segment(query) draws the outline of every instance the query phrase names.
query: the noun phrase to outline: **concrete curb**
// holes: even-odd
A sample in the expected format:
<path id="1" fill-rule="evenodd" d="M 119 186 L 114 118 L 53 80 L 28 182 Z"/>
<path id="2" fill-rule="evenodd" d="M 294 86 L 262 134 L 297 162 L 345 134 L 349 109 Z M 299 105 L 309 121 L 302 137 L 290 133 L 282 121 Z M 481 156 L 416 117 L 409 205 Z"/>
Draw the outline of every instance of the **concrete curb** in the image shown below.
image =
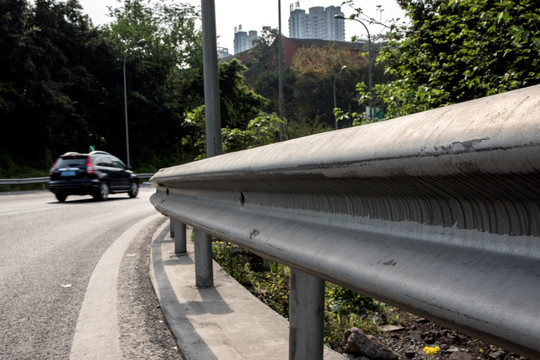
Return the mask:
<path id="1" fill-rule="evenodd" d="M 164 314 L 177 341 L 179 349 L 186 360 L 209 360 L 214 359 L 227 360 L 250 359 L 280 360 L 288 358 L 289 329 L 288 321 L 265 305 L 221 269 L 217 263 L 213 263 L 215 287 L 204 289 L 195 287 L 195 274 L 193 242 L 188 231 L 187 255 L 177 257 L 174 253 L 174 243 L 169 234 L 169 222 L 165 222 L 155 233 L 153 238 L 150 270 L 151 278 Z M 329 349 L 325 349 L 324 359 L 345 359 L 342 355 Z"/>

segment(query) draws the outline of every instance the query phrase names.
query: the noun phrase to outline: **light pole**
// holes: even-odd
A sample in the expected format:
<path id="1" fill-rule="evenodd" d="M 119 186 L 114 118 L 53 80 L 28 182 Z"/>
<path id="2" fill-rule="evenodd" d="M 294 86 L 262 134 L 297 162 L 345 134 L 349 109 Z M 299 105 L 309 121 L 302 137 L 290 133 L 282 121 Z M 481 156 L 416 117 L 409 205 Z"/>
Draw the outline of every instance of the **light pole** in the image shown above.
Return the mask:
<path id="1" fill-rule="evenodd" d="M 363 22 L 356 18 L 345 18 L 342 14 L 337 14 L 333 16 L 335 19 L 350 20 L 354 20 L 360 23 L 365 29 L 367 33 L 368 37 L 368 80 L 369 102 L 369 119 L 373 122 L 373 116 L 372 101 L 371 99 L 372 95 L 372 77 L 371 54 L 371 40 L 370 33 L 367 26 Z"/>
<path id="2" fill-rule="evenodd" d="M 345 64 L 336 74 L 334 78 L 333 87 L 334 108 L 335 109 L 337 108 L 336 95 L 336 83 L 337 77 L 341 72 L 347 68 L 347 67 Z M 338 127 L 337 118 L 335 116 L 335 128 L 337 131 Z"/>
<path id="3" fill-rule="evenodd" d="M 124 101 L 125 123 L 126 148 L 127 167 L 131 169 L 130 158 L 129 144 L 128 121 L 128 114 L 127 97 L 126 74 L 126 65 L 128 53 L 135 48 L 144 46 L 146 42 L 143 38 L 137 42 L 135 46 L 127 49 L 124 56 L 123 67 L 123 73 Z"/>
<path id="4" fill-rule="evenodd" d="M 279 33 L 278 43 L 279 49 L 278 51 L 279 63 L 278 91 L 279 95 L 279 119 L 281 120 L 279 124 L 279 141 L 284 141 L 283 124 L 282 119 L 283 121 L 283 59 L 282 36 L 281 11 L 281 0 L 278 0 L 278 24 L 279 30 L 278 28 Z"/>

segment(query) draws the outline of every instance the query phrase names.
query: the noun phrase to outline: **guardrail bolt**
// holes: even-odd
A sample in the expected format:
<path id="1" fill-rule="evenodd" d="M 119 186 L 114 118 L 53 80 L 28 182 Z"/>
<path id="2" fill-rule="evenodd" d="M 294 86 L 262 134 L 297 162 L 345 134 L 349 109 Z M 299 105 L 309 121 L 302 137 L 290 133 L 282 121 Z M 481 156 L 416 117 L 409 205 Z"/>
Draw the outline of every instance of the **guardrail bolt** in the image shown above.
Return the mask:
<path id="1" fill-rule="evenodd" d="M 239 199 L 241 206 L 244 206 L 245 202 L 245 195 L 241 192 L 239 192 Z"/>

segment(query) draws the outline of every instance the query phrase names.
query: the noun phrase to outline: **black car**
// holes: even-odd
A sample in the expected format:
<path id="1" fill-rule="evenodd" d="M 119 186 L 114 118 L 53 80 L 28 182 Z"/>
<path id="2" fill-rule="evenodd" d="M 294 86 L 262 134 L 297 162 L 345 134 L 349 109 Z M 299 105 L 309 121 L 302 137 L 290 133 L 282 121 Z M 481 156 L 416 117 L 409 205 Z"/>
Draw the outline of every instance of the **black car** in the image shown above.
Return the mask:
<path id="1" fill-rule="evenodd" d="M 130 198 L 137 197 L 139 184 L 137 175 L 128 169 L 123 162 L 116 157 L 104 151 L 94 151 L 89 154 L 73 152 L 69 152 L 62 155 L 58 158 L 50 170 L 50 177 L 49 188 L 55 195 L 59 202 L 64 202 L 69 195 L 91 195 L 97 200 L 107 200 L 109 193 L 116 193 L 127 192 Z"/>

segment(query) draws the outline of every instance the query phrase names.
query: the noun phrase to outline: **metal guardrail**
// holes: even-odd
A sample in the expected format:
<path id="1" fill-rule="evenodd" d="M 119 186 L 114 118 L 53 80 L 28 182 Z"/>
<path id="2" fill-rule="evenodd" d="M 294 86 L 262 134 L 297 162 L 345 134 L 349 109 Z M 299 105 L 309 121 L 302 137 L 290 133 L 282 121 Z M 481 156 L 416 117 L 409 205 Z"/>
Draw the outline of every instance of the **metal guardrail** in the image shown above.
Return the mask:
<path id="1" fill-rule="evenodd" d="M 43 188 L 45 189 L 45 185 L 49 183 L 49 177 L 35 177 L 33 178 L 10 179 L 0 179 L 0 185 L 9 185 L 16 186 L 16 190 L 19 191 L 20 189 L 20 185 L 33 184 L 43 184 Z M 137 175 L 139 179 L 150 179 L 155 173 L 142 173 Z"/>
<path id="2" fill-rule="evenodd" d="M 0 179 L 0 185 L 11 185 L 16 186 L 16 190 L 19 191 L 20 189 L 20 185 L 33 184 L 43 184 L 43 189 L 45 189 L 45 183 L 46 185 L 49 181 L 49 177 L 35 177 L 33 178 L 11 179 Z"/>
<path id="3" fill-rule="evenodd" d="M 138 178 L 141 179 L 149 179 L 155 174 L 153 173 L 140 173 L 142 174 L 137 174 Z"/>
<path id="4" fill-rule="evenodd" d="M 533 359 L 540 359 L 540 143 L 540 85 L 420 113 L 384 122 L 311 136 L 160 170 L 149 180 L 158 190 L 150 199 L 156 209 L 173 220 L 246 248 L 266 258 L 289 265 L 292 271 L 290 358 L 322 358 L 322 350 L 315 354 L 304 347 L 322 348 L 322 335 L 319 328 L 309 334 L 310 325 L 322 326 L 321 303 L 322 279 L 337 283 Z M 311 305 L 300 305 L 302 300 L 314 299 Z"/>
<path id="5" fill-rule="evenodd" d="M 37 184 L 46 183 L 49 181 L 49 177 L 37 177 L 33 178 L 13 179 L 0 179 L 0 185 L 10 185 L 29 184 Z"/>

